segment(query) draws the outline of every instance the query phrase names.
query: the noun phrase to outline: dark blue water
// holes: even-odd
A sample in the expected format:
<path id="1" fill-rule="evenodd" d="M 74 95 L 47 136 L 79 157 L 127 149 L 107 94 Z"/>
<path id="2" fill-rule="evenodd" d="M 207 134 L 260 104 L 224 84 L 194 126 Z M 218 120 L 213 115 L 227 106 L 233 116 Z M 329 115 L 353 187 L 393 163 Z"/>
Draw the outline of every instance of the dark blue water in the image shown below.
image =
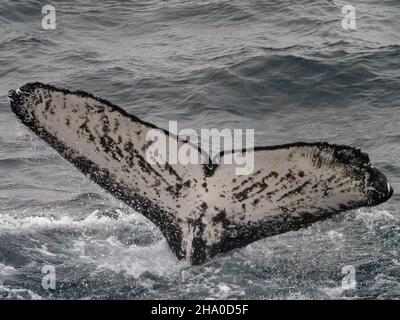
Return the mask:
<path id="1" fill-rule="evenodd" d="M 356 30 L 344 30 L 341 25 L 343 1 L 290 0 L 272 1 L 215 0 L 211 1 L 89 1 L 51 1 L 56 9 L 56 30 L 42 30 L 42 8 L 48 1 L 20 0 L 1 0 L 0 8 L 0 298 L 124 298 L 137 299 L 162 298 L 317 299 L 348 298 L 400 299 L 400 198 L 396 191 L 400 189 L 400 3 L 396 1 L 363 0 L 356 3 Z M 176 260 L 157 229 L 135 212 L 103 192 L 18 123 L 9 110 L 7 92 L 31 81 L 39 81 L 73 89 L 82 89 L 112 101 L 143 119 L 165 127 L 169 120 L 177 120 L 180 128 L 255 128 L 257 145 L 323 140 L 357 146 L 369 153 L 373 163 L 387 175 L 396 192 L 390 201 L 378 207 L 344 213 L 306 229 L 262 240 L 242 249 L 226 253 L 203 265 L 194 267 Z M 43 265 L 53 265 L 56 270 L 56 290 L 46 290 L 41 286 Z M 348 264 L 354 267 L 357 284 L 355 289 L 347 290 L 342 287 L 342 268 Z"/>

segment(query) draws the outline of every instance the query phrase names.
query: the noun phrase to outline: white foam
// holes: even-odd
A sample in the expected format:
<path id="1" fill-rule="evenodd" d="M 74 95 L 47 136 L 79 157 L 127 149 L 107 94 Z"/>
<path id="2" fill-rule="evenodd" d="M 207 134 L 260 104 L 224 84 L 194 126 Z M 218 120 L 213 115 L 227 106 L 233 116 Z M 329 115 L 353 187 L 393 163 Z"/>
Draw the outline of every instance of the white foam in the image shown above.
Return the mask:
<path id="1" fill-rule="evenodd" d="M 112 236 L 104 240 L 98 240 L 94 241 L 89 244 L 80 244 L 83 255 L 86 259 L 94 261 L 98 264 L 97 270 L 111 270 L 115 272 L 123 272 L 137 279 L 146 272 L 160 276 L 166 276 L 174 274 L 183 268 L 188 266 L 188 262 L 184 261 L 178 261 L 176 257 L 170 249 L 167 243 L 164 239 L 153 244 L 145 246 L 128 245 L 122 244 L 116 237 Z M 91 253 L 97 249 L 101 251 L 101 247 L 105 245 L 105 254 L 96 254 L 88 255 L 88 251 L 85 247 L 89 246 L 92 248 Z"/>
<path id="2" fill-rule="evenodd" d="M 96 210 L 83 219 L 78 220 L 66 214 L 58 218 L 50 216 L 19 216 L 12 214 L 0 214 L 0 234 L 17 234 L 32 233 L 55 229 L 59 230 L 73 229 L 82 230 L 82 235 L 76 239 L 72 239 L 72 254 L 78 255 L 80 260 L 98 265 L 98 270 L 108 270 L 125 273 L 136 278 L 147 272 L 161 276 L 170 275 L 189 265 L 187 261 L 179 261 L 170 249 L 165 239 L 155 235 L 155 242 L 143 246 L 132 244 L 123 244 L 114 233 L 120 228 L 124 228 L 129 225 L 136 227 L 144 226 L 149 231 L 158 236 L 159 231 L 148 221 L 143 217 L 134 213 L 127 214 L 119 210 L 117 219 L 104 215 Z M 33 249 L 41 254 L 47 256 L 56 256 L 43 244 Z M 101 231 L 100 237 L 91 237 L 90 233 L 86 235 L 87 231 L 97 231 Z"/>
<path id="3" fill-rule="evenodd" d="M 6 287 L 3 282 L 4 280 L 13 276 L 18 272 L 14 267 L 10 266 L 0 263 L 0 296 L 4 299 L 42 299 L 39 295 L 28 289 L 24 289 L 20 288 L 19 289 Z"/>
<path id="4" fill-rule="evenodd" d="M 14 274 L 17 270 L 14 267 L 10 266 L 0 263 L 0 275 L 1 279 L 3 279 L 10 275 Z"/>
<path id="5" fill-rule="evenodd" d="M 5 233 L 22 233 L 29 231 L 44 229 L 64 228 L 67 227 L 69 228 L 74 227 L 80 228 L 89 226 L 93 228 L 100 227 L 108 227 L 111 225 L 115 225 L 127 223 L 146 223 L 144 218 L 136 214 L 132 213 L 120 215 L 116 220 L 106 216 L 98 215 L 99 211 L 95 211 L 82 220 L 75 219 L 66 213 L 60 217 L 56 217 L 52 215 L 52 212 L 46 212 L 47 216 L 35 215 L 25 216 L 27 210 L 25 210 L 21 213 L 9 214 L 0 214 L 0 234 Z M 54 214 L 61 215 L 58 211 Z"/>
<path id="6" fill-rule="evenodd" d="M 356 212 L 355 220 L 364 222 L 369 228 L 378 223 L 391 221 L 390 222 L 396 221 L 398 218 L 389 212 L 389 211 L 378 208 L 363 208 L 356 210 Z"/>
<path id="7" fill-rule="evenodd" d="M 0 295 L 1 293 L 3 299 L 13 299 L 24 300 L 28 299 L 37 300 L 41 300 L 42 298 L 41 296 L 28 289 L 18 289 L 14 288 L 14 289 L 4 286 L 1 281 L 0 284 Z"/>
<path id="8" fill-rule="evenodd" d="M 240 286 L 232 284 L 222 283 L 218 283 L 215 287 L 211 289 L 210 296 L 210 298 L 219 299 L 228 299 L 234 297 L 242 296 L 243 298 L 246 294 L 245 291 Z"/>
<path id="9" fill-rule="evenodd" d="M 40 248 L 37 247 L 32 250 L 34 250 L 39 253 L 45 256 L 54 257 L 58 255 L 56 254 L 55 254 L 49 251 L 49 250 L 45 244 L 42 244 Z"/>

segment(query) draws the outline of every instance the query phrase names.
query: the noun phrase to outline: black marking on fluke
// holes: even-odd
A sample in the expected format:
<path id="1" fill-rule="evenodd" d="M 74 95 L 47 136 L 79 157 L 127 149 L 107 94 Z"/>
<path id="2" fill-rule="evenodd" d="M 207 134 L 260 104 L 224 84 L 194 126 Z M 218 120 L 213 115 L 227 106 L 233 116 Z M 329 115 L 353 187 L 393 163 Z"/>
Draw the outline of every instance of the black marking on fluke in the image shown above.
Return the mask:
<path id="1" fill-rule="evenodd" d="M 254 152 L 255 166 L 253 173 L 248 176 L 236 176 L 231 167 L 223 164 L 214 164 L 201 148 L 128 113 L 121 108 L 103 99 L 82 91 L 71 91 L 40 83 L 28 83 L 19 89 L 8 93 L 11 108 L 19 120 L 51 146 L 62 156 L 101 187 L 151 220 L 162 232 L 172 250 L 179 259 L 189 258 L 192 264 L 199 264 L 222 252 L 245 246 L 254 241 L 281 233 L 304 228 L 317 221 L 324 220 L 339 212 L 366 206 L 378 205 L 391 197 L 394 191 L 383 174 L 371 165 L 368 155 L 353 147 L 322 142 L 311 143 L 303 142 L 256 148 L 249 150 L 224 151 L 219 154 L 219 160 L 233 152 Z M 191 146 L 207 159 L 208 163 L 189 169 L 182 165 L 152 165 L 145 160 L 144 153 L 149 144 L 145 143 L 145 131 L 151 128 L 159 130 L 169 137 Z M 117 120 L 129 118 L 134 134 L 127 136 L 128 128 Z M 76 135 L 76 145 L 66 145 L 65 140 L 67 134 Z M 94 129 L 90 121 L 96 114 L 100 116 L 100 128 Z M 79 145 L 95 147 L 97 158 L 89 151 L 80 149 Z M 98 159 L 108 158 L 109 167 L 96 163 Z M 121 179 L 127 175 L 133 179 L 128 183 Z M 68 115 L 63 119 L 58 119 L 63 112 Z M 68 100 L 72 96 L 75 104 Z M 59 121 L 55 127 L 53 121 Z M 74 132 L 74 125 L 78 126 Z"/>

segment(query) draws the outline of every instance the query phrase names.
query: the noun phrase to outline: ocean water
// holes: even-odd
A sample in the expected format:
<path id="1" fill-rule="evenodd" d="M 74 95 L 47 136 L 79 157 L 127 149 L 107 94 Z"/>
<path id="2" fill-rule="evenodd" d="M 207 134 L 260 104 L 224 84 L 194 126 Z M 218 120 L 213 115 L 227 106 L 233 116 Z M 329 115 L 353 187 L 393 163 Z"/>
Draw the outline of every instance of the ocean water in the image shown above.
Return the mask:
<path id="1" fill-rule="evenodd" d="M 313 0 L 212 0 L 206 1 L 172 0 L 126 1 L 106 0 L 50 1 L 56 10 L 56 30 L 43 30 L 41 9 L 49 1 L 33 0 L 0 0 L 0 299 L 199 299 L 203 298 L 236 299 L 400 299 L 400 178 L 400 1 L 361 0 L 354 4 L 356 11 L 356 30 L 345 30 L 341 25 L 343 1 Z M 374 164 L 386 174 L 395 191 L 391 201 L 377 207 L 346 212 L 302 230 L 271 237 L 221 255 L 203 265 L 193 267 L 175 258 L 158 230 L 147 220 L 97 187 L 17 122 L 9 108 L 7 92 L 33 80 L 73 89 L 81 89 L 107 99 L 143 119 L 165 128 L 170 120 L 177 120 L 180 128 L 255 128 L 256 145 L 268 145 L 300 141 L 326 141 L 357 146 L 369 154 Z M 56 290 L 42 288 L 43 269 L 48 264 L 56 270 Z M 344 266 L 354 267 L 356 284 L 352 290 L 342 286 Z"/>

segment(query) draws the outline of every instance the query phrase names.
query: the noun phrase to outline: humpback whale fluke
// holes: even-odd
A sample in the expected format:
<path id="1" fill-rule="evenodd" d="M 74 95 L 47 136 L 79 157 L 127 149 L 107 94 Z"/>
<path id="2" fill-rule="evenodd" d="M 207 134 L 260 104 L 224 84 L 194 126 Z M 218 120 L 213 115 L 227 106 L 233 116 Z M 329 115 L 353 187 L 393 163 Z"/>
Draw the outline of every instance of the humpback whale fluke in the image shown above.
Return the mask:
<path id="1" fill-rule="evenodd" d="M 160 163 L 152 164 L 146 161 L 146 152 L 150 144 L 145 138 L 149 130 L 159 130 L 166 140 L 185 146 L 203 157 L 209 157 L 201 149 L 168 132 L 127 113 L 122 109 L 105 100 L 81 91 L 74 92 L 39 83 L 28 83 L 18 90 L 8 92 L 11 108 L 21 122 L 55 149 L 66 159 L 103 188 L 144 215 L 159 228 L 167 240 L 170 247 L 179 259 L 188 258 L 192 264 L 202 263 L 218 253 L 241 247 L 262 238 L 301 228 L 345 210 L 377 205 L 389 199 L 393 192 L 385 176 L 370 164 L 368 155 L 353 147 L 322 142 L 312 143 L 297 143 L 235 151 L 221 152 L 221 163 L 208 165 Z M 234 164 L 226 164 L 222 159 L 232 153 L 254 153 L 254 169 L 251 175 L 236 176 Z"/>

